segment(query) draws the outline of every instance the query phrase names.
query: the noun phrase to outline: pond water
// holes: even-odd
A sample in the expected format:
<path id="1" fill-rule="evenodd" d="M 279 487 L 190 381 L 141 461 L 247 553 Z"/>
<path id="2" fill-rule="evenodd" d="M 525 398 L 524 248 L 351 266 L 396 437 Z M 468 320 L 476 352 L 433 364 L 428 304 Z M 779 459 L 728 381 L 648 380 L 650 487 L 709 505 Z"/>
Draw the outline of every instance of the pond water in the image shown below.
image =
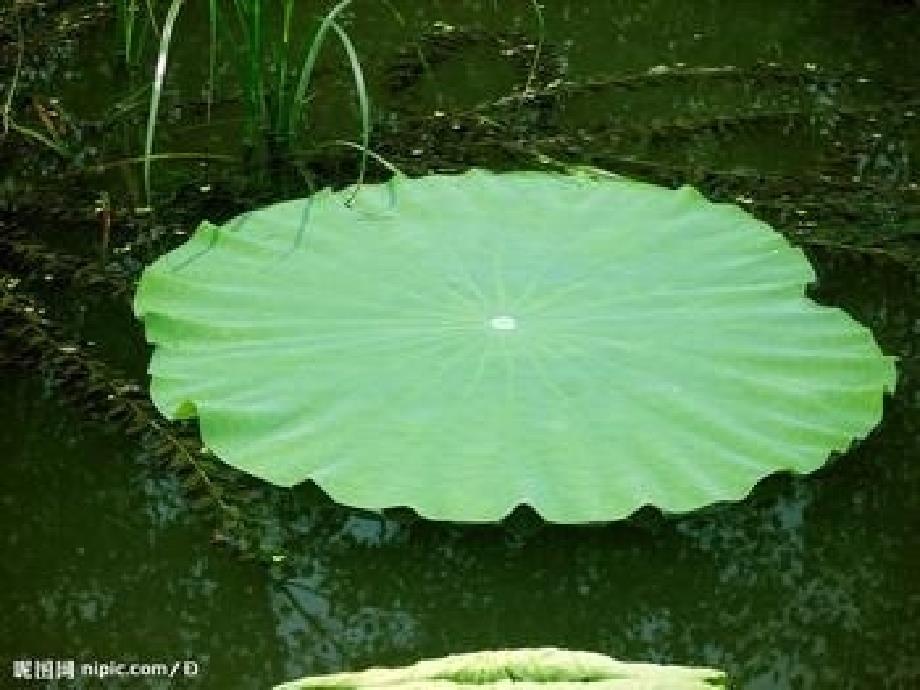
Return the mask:
<path id="1" fill-rule="evenodd" d="M 358 4 L 344 22 L 361 57 L 376 115 L 376 148 L 411 174 L 470 167 L 536 167 L 535 151 L 576 164 L 598 165 L 663 184 L 693 183 L 711 196 L 739 202 L 805 246 L 819 273 L 814 298 L 842 308 L 872 329 L 886 353 L 899 356 L 899 386 L 874 434 L 812 475 L 767 477 L 745 500 L 673 517 L 648 508 L 622 523 L 559 527 L 521 510 L 499 525 L 470 527 L 429 522 L 401 512 L 380 516 L 336 506 L 309 486 L 286 492 L 243 481 L 259 530 L 261 560 L 243 560 L 196 506 L 173 473 L 150 461 L 150 448 L 75 406 L 39 362 L 34 366 L 5 338 L 6 365 L 0 365 L 0 518 L 4 527 L 0 601 L 0 687 L 16 687 L 10 672 L 13 659 L 198 663 L 198 677 L 181 681 L 108 680 L 106 687 L 262 688 L 302 675 L 408 662 L 424 657 L 491 648 L 549 645 L 602 652 L 622 659 L 722 667 L 740 689 L 920 688 L 920 301 L 918 287 L 920 92 L 920 9 L 913 3 L 804 0 L 758 3 L 599 0 L 546 2 L 536 98 L 500 100 L 525 80 L 538 42 L 536 19 L 529 1 L 394 2 L 404 24 L 382 3 Z M 140 155 L 144 110 L 107 122 L 113 104 L 135 88 L 119 69 L 110 14 L 81 3 L 52 3 L 27 17 L 30 34 L 21 94 L 54 99 L 81 124 L 90 162 Z M 4 233 L 23 228 L 57 253 L 96 258 L 101 228 L 93 207 L 102 190 L 123 208 L 142 205 L 140 171 L 129 166 L 76 174 L 54 156 L 13 141 L 0 157 Z M 306 193 L 304 180 L 287 173 L 179 162 L 156 166 L 159 216 L 116 214 L 112 270 L 130 271 L 182 238 L 204 216 L 221 221 L 253 204 Z M 157 150 L 238 154 L 246 133 L 231 77 L 208 127 L 194 105 L 207 72 L 205 15 L 192 5 L 178 27 Z M 96 358 L 142 383 L 148 352 L 124 300 L 88 289 L 84 295 L 61 276 L 31 281 L 28 261 L 12 251 L 0 258 L 3 277 L 16 276 L 50 305 L 47 317 Z M 340 58 L 321 63 L 311 121 L 318 140 L 358 137 L 349 70 Z M 354 151 L 308 158 L 316 182 L 343 186 L 355 176 Z M 90 26 L 60 36 L 60 26 L 86 14 Z M 417 48 L 435 57 L 426 72 L 412 69 Z M 50 687 L 97 687 L 87 679 L 45 684 Z M 314 13 L 297 19 L 309 30 Z"/>

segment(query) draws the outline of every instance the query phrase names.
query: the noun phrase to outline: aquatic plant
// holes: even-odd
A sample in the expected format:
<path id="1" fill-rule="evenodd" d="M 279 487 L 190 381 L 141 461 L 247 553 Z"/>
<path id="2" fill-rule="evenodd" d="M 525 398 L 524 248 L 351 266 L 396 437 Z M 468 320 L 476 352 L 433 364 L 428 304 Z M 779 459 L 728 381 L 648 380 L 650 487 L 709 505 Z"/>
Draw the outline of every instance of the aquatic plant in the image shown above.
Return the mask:
<path id="1" fill-rule="evenodd" d="M 341 0 L 323 16 L 315 33 L 306 47 L 292 40 L 293 0 L 285 0 L 280 6 L 260 0 L 252 2 L 233 1 L 228 12 L 218 0 L 209 0 L 208 113 L 209 119 L 216 85 L 216 63 L 221 34 L 235 65 L 247 108 L 248 137 L 252 145 L 273 148 L 294 146 L 303 140 L 303 126 L 312 78 L 318 57 L 330 31 L 338 37 L 345 51 L 353 77 L 361 121 L 361 168 L 358 179 L 363 178 L 370 138 L 370 107 L 362 70 L 357 53 L 346 32 L 336 21 L 353 0 Z M 145 138 L 144 168 L 147 199 L 151 197 L 151 173 L 156 127 L 174 29 L 185 0 L 171 0 L 162 27 L 158 27 L 159 40 L 151 89 Z M 300 69 L 291 75 L 291 66 L 299 57 L 302 61 Z M 155 11 L 150 9 L 151 23 L 156 27 Z M 296 87 L 291 89 L 291 76 L 296 76 Z M 130 47 L 130 38 L 125 37 L 125 44 Z M 274 32 L 280 24 L 280 36 Z"/>
<path id="2" fill-rule="evenodd" d="M 573 175 L 473 172 L 368 186 L 350 206 L 351 191 L 320 193 L 241 216 L 221 228 L 204 222 L 189 241 L 145 269 L 134 306 L 156 348 L 150 367 L 153 402 L 169 418 L 199 417 L 203 439 L 225 462 L 278 485 L 290 486 L 311 478 L 341 503 L 373 509 L 405 505 L 432 519 L 495 521 L 525 502 L 553 522 L 621 519 L 647 503 L 677 512 L 745 495 L 760 478 L 776 470 L 812 471 L 872 428 L 881 416 L 883 393 L 894 388 L 894 361 L 881 355 L 870 333 L 837 309 L 820 307 L 802 294 L 815 275 L 800 250 L 736 206 L 711 204 L 689 187 L 675 191 L 590 172 Z"/>
<path id="3" fill-rule="evenodd" d="M 22 21 L 19 15 L 18 4 L 14 3 L 12 7 L 16 25 L 17 44 L 16 59 L 12 76 L 4 86 L 3 102 L 0 106 L 0 142 L 4 141 L 10 130 L 31 139 L 54 151 L 60 156 L 67 157 L 69 153 L 67 146 L 59 139 L 56 129 L 52 126 L 47 126 L 47 135 L 37 130 L 18 123 L 13 116 L 13 103 L 23 66 L 24 52 L 24 35 Z M 46 119 L 45 124 L 49 124 Z"/>
<path id="4" fill-rule="evenodd" d="M 310 677 L 275 686 L 275 690 L 304 690 L 323 688 L 348 688 L 354 690 L 367 690 L 386 687 L 401 690 L 427 690 L 476 687 L 487 688 L 505 688 L 517 685 L 530 688 L 543 686 L 572 688 L 583 687 L 589 690 L 704 690 L 726 686 L 725 673 L 711 669 L 622 662 L 601 654 L 548 648 L 474 652 L 426 660 L 402 668 L 377 668 L 359 672 Z"/>
<path id="5" fill-rule="evenodd" d="M 106 360 L 105 355 L 64 322 L 58 306 L 40 297 L 41 287 L 59 285 L 66 294 L 79 294 L 84 298 L 104 295 L 124 304 L 134 293 L 134 282 L 131 277 L 89 258 L 59 252 L 32 237 L 30 232 L 14 227 L 2 227 L 0 250 L 4 266 L 0 271 L 0 362 L 37 373 L 56 397 L 80 412 L 84 419 L 92 420 L 137 443 L 142 450 L 139 454 L 149 469 L 174 478 L 188 501 L 187 505 L 205 522 L 214 527 L 212 542 L 231 547 L 239 557 L 270 562 L 279 557 L 257 530 L 250 515 L 246 515 L 247 492 L 252 490 L 252 482 L 239 483 L 247 477 L 218 461 L 204 449 L 194 429 L 178 424 L 165 423 L 150 402 L 144 388 Z"/>
<path id="6" fill-rule="evenodd" d="M 156 15 L 158 0 L 118 0 L 115 4 L 117 45 L 125 64 L 129 68 L 137 68 L 146 46 L 159 37 L 160 33 L 159 21 Z"/>

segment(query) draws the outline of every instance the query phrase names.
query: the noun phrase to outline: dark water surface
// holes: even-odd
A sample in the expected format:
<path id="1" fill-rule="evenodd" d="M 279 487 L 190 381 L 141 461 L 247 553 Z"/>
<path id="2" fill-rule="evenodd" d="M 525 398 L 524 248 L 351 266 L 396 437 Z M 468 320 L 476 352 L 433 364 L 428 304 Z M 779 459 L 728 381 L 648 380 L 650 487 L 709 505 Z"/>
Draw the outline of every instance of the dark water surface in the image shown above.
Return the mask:
<path id="1" fill-rule="evenodd" d="M 691 182 L 713 196 L 737 200 L 807 246 L 819 273 L 815 298 L 843 308 L 872 329 L 886 353 L 899 356 L 899 390 L 888 402 L 883 423 L 869 438 L 810 477 L 767 477 L 746 500 L 671 517 L 647 508 L 626 522 L 559 528 L 524 512 L 497 526 L 462 527 L 397 516 L 380 517 L 332 505 L 309 489 L 262 492 L 267 536 L 284 567 L 247 562 L 210 543 L 213 535 L 169 473 L 144 461 L 145 449 L 58 399 L 43 372 L 20 366 L 0 367 L 0 510 L 4 549 L 0 569 L 0 687 L 13 687 L 12 659 L 75 659 L 80 662 L 196 660 L 201 670 L 195 681 L 174 681 L 175 687 L 260 688 L 301 675 L 413 661 L 422 657 L 490 648 L 548 645 L 598 651 L 624 659 L 720 667 L 746 690 L 920 688 L 920 309 L 916 268 L 885 247 L 916 252 L 920 223 L 917 164 L 920 151 L 920 9 L 910 3 L 789 1 L 767 3 L 546 1 L 547 36 L 536 86 L 605 77 L 598 89 L 574 89 L 560 100 L 499 104 L 485 111 L 500 126 L 500 136 L 574 163 L 596 164 L 663 183 Z M 345 22 L 364 63 L 376 110 L 379 147 L 411 173 L 479 165 L 523 167 L 458 113 L 505 95 L 525 78 L 537 33 L 528 2 L 403 2 L 396 3 L 408 26 L 400 28 L 386 9 L 368 2 Z M 181 109 L 201 84 L 205 34 L 194 6 L 177 42 L 159 150 L 237 151 L 242 132 L 236 105 L 217 106 L 217 126 L 206 128 Z M 119 78 L 108 24 L 67 48 L 68 69 L 51 70 L 44 87 L 81 118 L 100 118 L 129 87 Z M 87 297 L 77 319 L 58 294 L 68 328 L 97 342 L 100 356 L 133 374 L 143 373 L 146 352 L 123 304 Z M 195 192 L 212 178 L 197 165 L 162 168 L 158 189 L 173 200 L 171 222 L 191 229 L 205 212 L 216 222 L 238 211 L 215 190 Z M 313 123 L 321 138 L 357 137 L 348 70 L 332 61 L 320 74 Z M 451 48 L 424 77 L 412 78 L 406 37 L 445 27 L 474 36 L 462 50 Z M 10 219 L 46 184 L 38 161 L 24 158 L 0 171 Z M 63 201 L 85 207 L 102 188 L 130 200 L 139 180 L 127 173 L 93 178 Z M 55 246 L 93 253 L 97 239 L 59 222 L 43 221 L 33 231 Z M 136 155 L 141 129 L 137 121 L 103 132 L 105 147 Z M 672 70 L 730 67 L 749 70 L 739 77 L 649 78 Z M 321 184 L 345 184 L 354 176 L 354 159 L 329 163 Z M 875 254 L 828 247 L 838 240 L 848 247 L 876 247 Z M 145 687 L 136 680 L 102 682 L 104 687 Z M 252 197 L 285 196 L 268 185 Z"/>

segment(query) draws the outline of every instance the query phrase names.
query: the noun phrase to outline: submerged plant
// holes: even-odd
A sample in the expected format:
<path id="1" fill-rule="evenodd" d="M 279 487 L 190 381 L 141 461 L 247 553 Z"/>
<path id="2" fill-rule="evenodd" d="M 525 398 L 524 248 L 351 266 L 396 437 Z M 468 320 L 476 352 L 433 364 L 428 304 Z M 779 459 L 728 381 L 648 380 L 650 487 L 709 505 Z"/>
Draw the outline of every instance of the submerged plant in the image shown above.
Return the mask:
<path id="1" fill-rule="evenodd" d="M 648 504 L 676 512 L 746 495 L 761 478 L 777 470 L 812 471 L 872 428 L 881 417 L 883 396 L 896 382 L 893 360 L 881 354 L 870 332 L 839 310 L 817 305 L 802 294 L 815 275 L 805 256 L 769 227 L 732 205 L 710 203 L 690 187 L 674 191 L 588 170 L 576 175 L 470 172 L 459 176 L 437 175 L 365 187 L 352 207 L 352 193 L 327 191 L 243 215 L 220 228 L 205 222 L 188 242 L 146 268 L 134 304 L 156 349 L 150 367 L 153 402 L 169 418 L 199 417 L 203 439 L 225 462 L 273 483 L 287 487 L 311 478 L 341 503 L 371 509 L 408 505 L 431 519 L 497 521 L 519 504 L 529 504 L 548 520 L 567 523 L 619 519 Z"/>
<path id="2" fill-rule="evenodd" d="M 623 662 L 595 653 L 545 648 L 475 652 L 425 660 L 403 668 L 377 668 L 355 673 L 343 673 L 305 678 L 276 686 L 275 690 L 306 690 L 324 688 L 347 688 L 353 690 L 370 690 L 376 688 L 392 688 L 396 690 L 427 690 L 477 687 L 494 689 L 511 687 L 584 688 L 588 690 L 708 690 L 725 687 L 725 675 L 720 671 L 710 669 Z"/>

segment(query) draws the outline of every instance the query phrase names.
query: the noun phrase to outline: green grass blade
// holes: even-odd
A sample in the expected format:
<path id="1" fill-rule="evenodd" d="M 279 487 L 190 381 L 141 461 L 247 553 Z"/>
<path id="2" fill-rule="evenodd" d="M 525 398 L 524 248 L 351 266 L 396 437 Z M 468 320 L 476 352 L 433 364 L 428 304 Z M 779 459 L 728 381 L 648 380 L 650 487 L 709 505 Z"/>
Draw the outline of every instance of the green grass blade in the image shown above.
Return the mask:
<path id="1" fill-rule="evenodd" d="M 119 4 L 119 27 L 123 42 L 124 58 L 126 66 L 130 66 L 132 61 L 132 52 L 134 25 L 136 14 L 136 6 L 134 0 L 130 1 L 122 0 Z"/>
<path id="2" fill-rule="evenodd" d="M 254 109 L 256 120 L 254 124 L 261 126 L 266 125 L 266 113 L 265 92 L 263 80 L 263 39 L 262 0 L 253 0 L 251 6 L 251 18 L 250 82 L 250 87 L 253 91 Z"/>
<path id="3" fill-rule="evenodd" d="M 357 193 L 363 183 L 365 177 L 370 137 L 370 106 L 363 72 L 353 44 L 344 30 L 333 20 L 330 24 L 340 39 L 347 53 L 354 80 L 358 101 L 361 119 L 362 151 L 359 173 L 355 194 Z"/>
<path id="4" fill-rule="evenodd" d="M 155 35 L 160 36 L 160 28 L 157 23 L 154 8 L 154 0 L 146 0 L 145 2 L 149 21 L 150 25 L 153 29 Z M 136 4 L 133 1 L 132 4 Z"/>
<path id="5" fill-rule="evenodd" d="M 175 152 L 171 153 L 163 153 L 153 154 L 149 156 L 141 156 L 129 157 L 102 163 L 89 168 L 96 172 L 101 172 L 115 167 L 122 166 L 126 164 L 147 163 L 152 160 L 204 160 L 231 163 L 235 163 L 239 162 L 238 158 L 228 155 L 203 152 Z"/>
<path id="6" fill-rule="evenodd" d="M 284 0 L 282 44 L 280 48 L 278 89 L 277 94 L 275 131 L 279 134 L 288 130 L 284 120 L 284 116 L 287 86 L 287 77 L 290 46 L 290 32 L 293 13 L 294 0 Z"/>
<path id="7" fill-rule="evenodd" d="M 162 28 L 151 96 L 146 132 L 144 170 L 145 193 L 148 206 L 151 205 L 151 160 L 156 123 L 168 59 L 168 54 L 173 28 L 184 0 L 173 0 L 170 6 Z"/>
<path id="8" fill-rule="evenodd" d="M 301 71 L 297 87 L 291 103 L 288 134 L 289 140 L 294 141 L 294 131 L 299 121 L 307 91 L 309 87 L 313 72 L 320 50 L 332 23 L 341 12 L 351 4 L 352 0 L 342 0 L 331 9 L 325 16 L 315 34 Z"/>
<path id="9" fill-rule="evenodd" d="M 145 83 L 138 87 L 116 102 L 111 107 L 108 112 L 102 119 L 102 125 L 107 126 L 129 115 L 133 111 L 143 106 L 145 101 L 145 95 L 153 86 L 149 83 Z"/>
<path id="10" fill-rule="evenodd" d="M 59 155 L 65 158 L 69 157 L 70 153 L 64 145 L 51 139 L 32 129 L 19 125 L 15 122 L 11 121 L 7 123 L 9 130 L 14 131 L 22 135 L 35 140 L 54 151 Z"/>
<path id="11" fill-rule="evenodd" d="M 368 157 L 376 161 L 383 167 L 399 177 L 406 177 L 406 175 L 393 163 L 371 149 L 358 143 L 347 140 L 334 140 L 318 144 L 317 143 L 316 148 L 335 146 L 351 148 L 362 152 Z"/>
<path id="12" fill-rule="evenodd" d="M 538 0 L 531 0 L 531 4 L 534 10 L 536 16 L 538 27 L 538 40 L 524 89 L 525 94 L 531 91 L 532 84 L 535 79 L 545 39 L 545 22 L 541 6 Z"/>
<path id="13" fill-rule="evenodd" d="M 22 21 L 18 9 L 18 5 L 14 3 L 13 8 L 13 12 L 16 19 L 17 29 L 17 54 L 16 63 L 13 76 L 9 83 L 5 101 L 2 111 L 2 115 L 3 133 L 6 134 L 12 126 L 12 103 L 21 73 L 24 56 L 25 47 L 24 34 L 22 26 Z"/>
<path id="14" fill-rule="evenodd" d="M 264 125 L 266 120 L 265 93 L 263 78 L 262 23 L 262 0 L 234 0 L 233 5 L 236 12 L 236 17 L 241 33 L 241 40 L 245 50 L 232 52 L 237 55 L 242 54 L 239 63 L 239 74 L 242 88 L 249 112 L 249 135 L 254 141 L 260 127 Z"/>

